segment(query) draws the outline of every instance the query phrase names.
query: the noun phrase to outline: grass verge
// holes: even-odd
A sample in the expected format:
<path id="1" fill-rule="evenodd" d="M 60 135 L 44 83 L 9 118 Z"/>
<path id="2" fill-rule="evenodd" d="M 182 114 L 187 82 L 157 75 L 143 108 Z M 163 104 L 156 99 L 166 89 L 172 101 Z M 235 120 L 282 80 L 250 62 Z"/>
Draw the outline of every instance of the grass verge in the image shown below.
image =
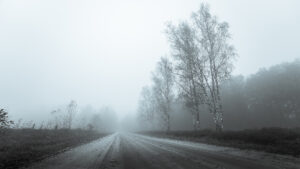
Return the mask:
<path id="1" fill-rule="evenodd" d="M 216 132 L 211 130 L 189 131 L 174 131 L 168 132 L 154 131 L 142 132 L 142 134 L 150 135 L 151 136 L 169 138 L 182 140 L 186 140 L 216 145 L 232 147 L 243 149 L 246 149 L 262 151 L 279 154 L 287 155 L 291 155 L 296 157 L 300 157 L 300 128 L 293 129 L 275 128 L 265 128 L 261 129 L 253 129 L 238 131 L 232 131 Z"/>
<path id="2" fill-rule="evenodd" d="M 106 134 L 100 134 L 96 132 L 92 131 L 76 130 L 45 130 L 23 129 L 7 129 L 1 131 L 0 136 L 0 168 L 11 169 L 25 167 L 34 162 L 38 161 L 62 151 L 99 138 Z"/>

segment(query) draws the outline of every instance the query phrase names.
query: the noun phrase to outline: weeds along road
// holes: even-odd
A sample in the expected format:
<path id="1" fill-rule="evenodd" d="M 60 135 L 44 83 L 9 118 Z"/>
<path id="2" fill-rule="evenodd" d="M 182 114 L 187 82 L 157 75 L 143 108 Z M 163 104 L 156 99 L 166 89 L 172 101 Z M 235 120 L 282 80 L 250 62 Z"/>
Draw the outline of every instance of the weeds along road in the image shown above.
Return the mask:
<path id="1" fill-rule="evenodd" d="M 78 147 L 44 160 L 29 167 L 29 169 L 290 169 L 300 169 L 300 160 L 295 158 L 264 153 L 260 153 L 251 151 L 243 151 L 231 148 L 220 147 L 198 143 L 157 138 L 151 137 L 128 133 L 116 133 L 111 135 Z"/>

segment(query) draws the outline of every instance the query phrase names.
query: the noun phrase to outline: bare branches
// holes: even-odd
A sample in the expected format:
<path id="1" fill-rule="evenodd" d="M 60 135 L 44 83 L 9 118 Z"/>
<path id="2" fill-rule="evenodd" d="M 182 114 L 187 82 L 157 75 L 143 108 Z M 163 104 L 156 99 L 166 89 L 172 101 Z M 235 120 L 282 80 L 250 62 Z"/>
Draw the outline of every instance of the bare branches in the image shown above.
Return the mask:
<path id="1" fill-rule="evenodd" d="M 208 66 L 202 68 L 206 70 L 201 76 L 205 81 L 205 85 L 204 89 L 208 95 L 205 96 L 207 101 L 206 103 L 208 106 L 210 111 L 214 116 L 214 120 L 216 124 L 216 130 L 221 131 L 223 127 L 223 113 L 220 94 L 220 82 L 228 78 L 232 70 L 232 60 L 235 55 L 234 49 L 232 45 L 229 45 L 228 41 L 230 37 L 228 30 L 229 26 L 226 22 L 219 23 L 216 17 L 211 15 L 209 9 L 208 5 L 202 4 L 199 11 L 193 14 L 193 20 L 197 34 L 198 38 L 196 38 L 199 43 L 199 47 L 202 52 L 199 57 L 203 58 L 202 60 L 207 63 L 203 64 Z"/>
<path id="2" fill-rule="evenodd" d="M 157 63 L 157 67 L 155 72 L 151 75 L 153 75 L 152 79 L 153 81 L 153 87 L 152 87 L 154 98 L 156 105 L 156 112 L 161 115 L 159 116 L 162 118 L 163 122 L 168 132 L 170 129 L 170 120 L 171 104 L 174 98 L 173 93 L 174 78 L 173 69 L 171 62 L 166 58 L 162 57 L 160 61 Z"/>
<path id="3" fill-rule="evenodd" d="M 166 58 L 162 57 L 158 63 L 156 69 L 152 74 L 152 80 L 153 84 L 150 88 L 148 87 L 144 87 L 141 93 L 138 110 L 140 119 L 147 122 L 153 127 L 154 124 L 154 120 L 158 120 L 164 127 L 168 132 L 170 129 L 170 121 L 171 105 L 174 99 L 173 87 L 174 85 L 174 79 L 173 68 L 171 62 Z"/>
<path id="4" fill-rule="evenodd" d="M 151 89 L 148 87 L 144 87 L 141 92 L 140 97 L 139 103 L 138 106 L 138 112 L 139 116 L 138 117 L 141 123 L 143 123 L 143 127 L 150 128 L 154 127 L 153 126 L 154 116 L 155 108 L 153 96 Z"/>
<path id="5" fill-rule="evenodd" d="M 199 10 L 192 15 L 192 23 L 190 26 L 187 22 L 183 22 L 176 26 L 169 25 L 167 32 L 168 37 L 171 44 L 173 57 L 175 61 L 175 73 L 178 78 L 178 85 L 183 93 L 182 96 L 186 96 L 184 100 L 188 103 L 190 108 L 196 116 L 196 121 L 199 125 L 199 106 L 205 104 L 208 106 L 209 110 L 214 116 L 214 122 L 215 120 L 217 130 L 222 130 L 223 126 L 223 119 L 220 92 L 220 82 L 229 77 L 232 70 L 232 60 L 235 55 L 233 46 L 228 44 L 228 39 L 231 37 L 228 31 L 229 25 L 225 22 L 218 22 L 217 18 L 211 15 L 207 4 L 202 4 Z"/>
<path id="6" fill-rule="evenodd" d="M 77 112 L 77 104 L 74 100 L 70 100 L 72 101 L 67 105 L 67 117 L 66 115 L 67 126 L 70 130 L 71 129 L 74 117 Z"/>

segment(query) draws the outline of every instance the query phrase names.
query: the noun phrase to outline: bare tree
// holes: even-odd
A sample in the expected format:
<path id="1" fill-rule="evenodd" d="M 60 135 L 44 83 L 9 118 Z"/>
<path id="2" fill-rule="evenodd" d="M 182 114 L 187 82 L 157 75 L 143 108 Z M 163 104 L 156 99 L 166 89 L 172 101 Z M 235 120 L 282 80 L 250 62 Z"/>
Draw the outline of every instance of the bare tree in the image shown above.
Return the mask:
<path id="1" fill-rule="evenodd" d="M 180 96 L 184 98 L 185 103 L 192 113 L 194 117 L 193 125 L 195 130 L 199 128 L 200 122 L 200 106 L 205 102 L 201 94 L 203 91 L 203 84 L 199 78 L 200 76 L 196 73 L 200 71 L 202 75 L 203 69 L 202 64 L 197 62 L 201 61 L 199 58 L 199 49 L 196 38 L 196 32 L 187 22 L 183 22 L 177 26 L 174 26 L 170 24 L 168 26 L 167 33 L 172 49 L 172 55 L 174 59 L 175 63 L 175 68 L 174 73 L 177 77 L 175 81 L 179 88 Z"/>
<path id="2" fill-rule="evenodd" d="M 67 113 L 66 117 L 67 127 L 69 129 L 71 129 L 73 121 L 77 111 L 77 104 L 74 100 L 70 100 L 72 101 L 67 105 Z"/>
<path id="3" fill-rule="evenodd" d="M 208 5 L 202 4 L 199 10 L 195 14 L 194 12 L 192 18 L 195 25 L 196 38 L 198 43 L 199 51 L 199 60 L 202 61 L 197 63 L 202 71 L 198 72 L 199 81 L 203 84 L 204 88 L 205 102 L 208 106 L 210 111 L 213 115 L 216 126 L 216 131 L 222 131 L 223 127 L 223 110 L 221 101 L 220 90 L 220 83 L 229 77 L 233 67 L 231 62 L 236 54 L 233 46 L 229 44 L 230 35 L 228 31 L 229 26 L 227 22 L 219 22 L 216 17 L 211 15 L 209 9 Z"/>
<path id="4" fill-rule="evenodd" d="M 155 119 L 154 115 L 155 109 L 153 95 L 151 90 L 149 87 L 145 86 L 142 90 L 140 94 L 140 97 L 138 105 L 138 118 L 142 125 L 147 128 L 151 128 L 153 127 L 154 117 Z"/>
<path id="5" fill-rule="evenodd" d="M 164 127 L 165 125 L 168 132 L 170 129 L 170 118 L 171 106 L 174 97 L 173 92 L 174 78 L 172 65 L 170 61 L 166 58 L 162 57 L 158 63 L 157 64 L 156 71 L 152 73 L 153 87 L 153 96 L 155 100 L 156 110 L 158 112 L 156 112 L 163 121 Z"/>

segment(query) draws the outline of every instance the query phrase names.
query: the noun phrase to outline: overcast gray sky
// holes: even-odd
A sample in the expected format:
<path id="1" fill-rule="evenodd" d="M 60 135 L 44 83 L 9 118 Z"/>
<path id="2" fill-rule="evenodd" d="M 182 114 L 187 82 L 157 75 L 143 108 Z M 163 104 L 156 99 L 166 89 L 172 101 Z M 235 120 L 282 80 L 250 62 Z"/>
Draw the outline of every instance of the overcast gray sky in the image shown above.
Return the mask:
<path id="1" fill-rule="evenodd" d="M 164 32 L 166 21 L 178 22 L 188 19 L 192 12 L 197 10 L 202 0 L 196 0 L 96 0 L 0 0 L 0 61 L 1 65 L 0 74 L 0 106 L 7 109 L 13 118 L 39 119 L 56 107 L 67 103 L 72 99 L 76 100 L 81 107 L 88 104 L 98 108 L 105 104 L 111 106 L 120 114 L 135 112 L 141 87 L 150 83 L 150 73 L 154 68 L 160 56 L 167 55 L 169 48 Z M 236 60 L 234 74 L 248 75 L 255 72 L 261 67 L 265 67 L 287 61 L 292 61 L 300 56 L 300 0 L 251 0 L 247 1 L 235 0 L 208 0 L 212 11 L 222 21 L 227 21 L 230 25 L 230 31 L 239 56 Z"/>

